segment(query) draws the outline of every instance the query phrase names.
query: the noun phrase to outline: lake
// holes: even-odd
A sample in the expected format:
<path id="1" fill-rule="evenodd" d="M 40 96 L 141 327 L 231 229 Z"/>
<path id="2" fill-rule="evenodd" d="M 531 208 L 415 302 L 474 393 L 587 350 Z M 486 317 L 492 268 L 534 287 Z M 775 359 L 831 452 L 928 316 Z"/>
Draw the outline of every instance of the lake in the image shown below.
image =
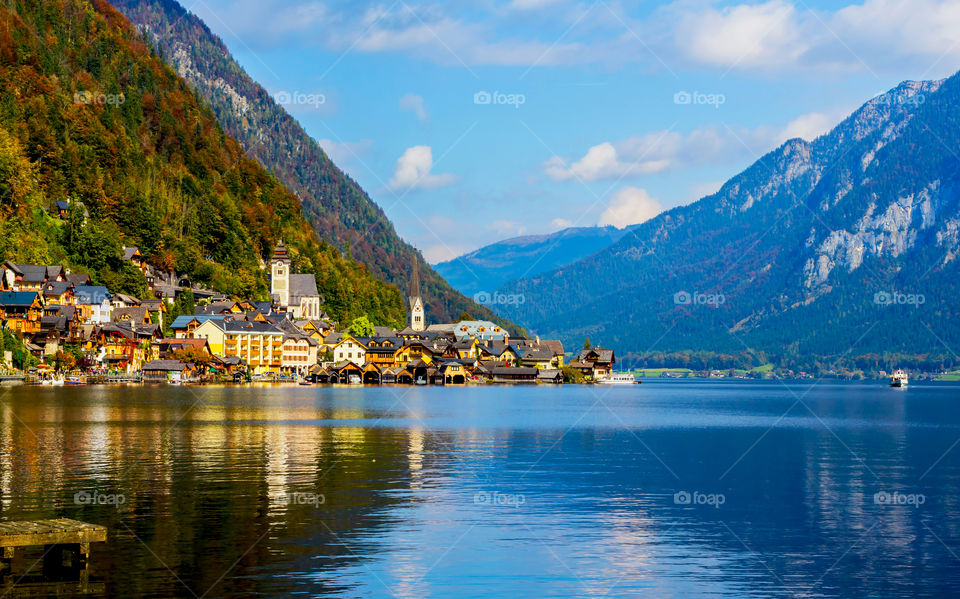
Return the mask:
<path id="1" fill-rule="evenodd" d="M 879 383 L 651 380 L 640 386 L 608 387 L 322 388 L 314 386 L 0 388 L 0 516 L 4 521 L 65 517 L 109 526 L 109 542 L 94 545 L 89 562 L 89 579 L 103 583 L 97 595 L 158 597 L 336 596 L 357 597 L 945 597 L 960 593 L 960 385 L 928 384 L 897 391 Z"/>

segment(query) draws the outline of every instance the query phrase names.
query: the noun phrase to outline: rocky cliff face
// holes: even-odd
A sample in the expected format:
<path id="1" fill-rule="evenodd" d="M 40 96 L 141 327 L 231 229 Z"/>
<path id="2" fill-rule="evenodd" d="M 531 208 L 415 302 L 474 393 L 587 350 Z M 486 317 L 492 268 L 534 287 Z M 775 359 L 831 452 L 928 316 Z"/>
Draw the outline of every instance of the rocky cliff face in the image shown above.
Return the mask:
<path id="1" fill-rule="evenodd" d="M 674 209 L 639 227 L 611 247 L 574 264 L 521 281 L 500 291 L 523 295 L 526 301 L 506 308 L 505 313 L 538 332 L 576 342 L 585 334 L 626 351 L 690 349 L 787 351 L 828 353 L 856 347 L 856 351 L 946 351 L 940 341 L 927 334 L 928 324 L 936 320 L 945 336 L 960 344 L 960 320 L 955 320 L 954 273 L 960 235 L 958 177 L 960 162 L 960 78 L 939 81 L 907 82 L 873 99 L 824 136 L 812 141 L 790 140 L 727 182 L 717 193 L 691 205 Z M 902 290 L 921 297 L 909 312 L 874 297 L 902 297 Z M 889 335 L 890 330 L 914 330 L 917 334 Z"/>

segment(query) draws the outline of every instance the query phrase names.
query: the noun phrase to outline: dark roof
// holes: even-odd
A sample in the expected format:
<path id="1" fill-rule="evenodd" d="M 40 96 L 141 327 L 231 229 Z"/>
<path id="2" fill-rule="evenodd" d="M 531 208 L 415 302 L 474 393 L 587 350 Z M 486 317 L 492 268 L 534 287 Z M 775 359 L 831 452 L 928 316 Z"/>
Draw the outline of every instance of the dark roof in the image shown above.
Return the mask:
<path id="1" fill-rule="evenodd" d="M 129 323 L 126 322 L 122 323 L 107 323 L 103 325 L 99 329 L 101 333 L 116 333 L 128 339 L 152 337 L 161 332 L 158 324 L 138 324 L 135 329 L 131 327 Z"/>
<path id="2" fill-rule="evenodd" d="M 184 329 L 187 327 L 188 323 L 195 319 L 197 320 L 199 324 L 202 324 L 208 320 L 223 320 L 227 317 L 224 315 L 181 315 L 176 317 L 170 325 L 170 329 Z"/>
<path id="3" fill-rule="evenodd" d="M 259 301 L 255 302 L 250 302 L 257 310 L 265 314 L 269 314 L 272 310 L 272 302 L 268 301 Z"/>
<path id="4" fill-rule="evenodd" d="M 81 285 L 74 288 L 74 293 L 77 304 L 88 304 L 86 305 L 100 304 L 109 299 L 110 295 L 106 287 L 100 286 Z"/>
<path id="5" fill-rule="evenodd" d="M 164 371 L 169 372 L 174 371 L 179 372 L 185 370 L 185 364 L 178 360 L 170 360 L 160 359 L 151 361 L 145 364 L 142 369 L 144 371 Z"/>
<path id="6" fill-rule="evenodd" d="M 216 324 L 225 332 L 234 333 L 249 333 L 253 332 L 262 333 L 273 333 L 280 334 L 283 332 L 272 324 L 264 322 L 236 321 L 234 320 L 225 320 Z"/>
<path id="7" fill-rule="evenodd" d="M 32 305 L 38 295 L 36 292 L 28 291 L 21 291 L 17 292 L 9 291 L 0 292 L 0 306 L 19 307 L 28 307 Z"/>
<path id="8" fill-rule="evenodd" d="M 495 376 L 502 375 L 525 376 L 537 376 L 539 373 L 539 369 L 531 367 L 511 367 L 500 366 L 492 368 L 492 374 Z"/>
<path id="9" fill-rule="evenodd" d="M 397 332 L 397 335 L 406 336 L 414 336 L 423 337 L 423 332 L 419 332 L 412 329 L 409 325 Z"/>
<path id="10" fill-rule="evenodd" d="M 281 239 L 276 247 L 272 257 L 272 261 L 278 261 L 291 262 L 286 248 Z"/>
<path id="11" fill-rule="evenodd" d="M 197 315 L 202 315 L 219 314 L 225 311 L 231 311 L 236 302 L 230 301 L 220 301 L 216 302 L 212 302 L 206 305 L 197 307 L 196 312 Z"/>
<path id="12" fill-rule="evenodd" d="M 539 347 L 528 347 L 520 352 L 522 360 L 551 360 L 555 355 L 551 349 L 545 346 Z"/>
<path id="13" fill-rule="evenodd" d="M 135 306 L 137 307 L 114 308 L 112 312 L 112 322 L 120 322 L 128 320 L 133 321 L 139 324 L 144 323 L 148 315 L 148 311 L 146 307 L 142 306 Z"/>
<path id="14" fill-rule="evenodd" d="M 550 380 L 554 380 L 562 377 L 562 371 L 555 369 L 542 369 L 538 375 L 538 379 Z"/>
<path id="15" fill-rule="evenodd" d="M 58 266 L 53 266 L 26 264 L 15 265 L 20 272 L 23 281 L 32 283 L 43 282 L 50 278 L 56 278 L 62 268 Z"/>
<path id="16" fill-rule="evenodd" d="M 332 332 L 324 337 L 324 343 L 330 345 L 338 343 L 342 340 L 343 336 L 343 332 Z"/>
<path id="17" fill-rule="evenodd" d="M 85 285 L 89 284 L 90 280 L 89 275 L 82 273 L 73 273 L 65 275 L 66 279 L 75 285 Z"/>
<path id="18" fill-rule="evenodd" d="M 133 258 L 140 250 L 136 247 L 128 247 L 124 249 L 124 253 L 123 257 L 125 260 L 129 260 Z"/>
<path id="19" fill-rule="evenodd" d="M 69 207 L 69 201 L 61 200 L 56 200 L 55 205 L 58 210 L 67 210 Z"/>
<path id="20" fill-rule="evenodd" d="M 301 297 L 318 297 L 319 295 L 316 284 L 316 279 L 314 275 L 310 274 L 293 274 L 289 276 L 290 291 L 289 291 L 290 303 L 296 305 Z"/>
<path id="21" fill-rule="evenodd" d="M 207 340 L 202 338 L 164 338 L 159 341 L 161 346 L 167 345 L 168 346 L 195 346 L 199 348 L 205 347 L 207 343 Z"/>
<path id="22" fill-rule="evenodd" d="M 591 361 L 603 363 L 612 363 L 614 359 L 614 351 L 611 349 L 594 348 L 592 349 L 582 349 L 578 355 L 578 361 L 585 362 Z"/>

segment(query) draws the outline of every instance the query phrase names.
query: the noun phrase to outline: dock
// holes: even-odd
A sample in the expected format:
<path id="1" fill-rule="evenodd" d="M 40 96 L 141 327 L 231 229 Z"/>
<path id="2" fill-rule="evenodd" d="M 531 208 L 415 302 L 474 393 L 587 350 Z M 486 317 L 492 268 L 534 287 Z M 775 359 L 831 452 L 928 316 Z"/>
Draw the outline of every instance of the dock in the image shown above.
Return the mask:
<path id="1" fill-rule="evenodd" d="M 91 542 L 107 542 L 107 530 L 105 526 L 80 522 L 72 519 L 61 518 L 49 520 L 0 522 L 0 560 L 5 563 L 11 563 L 26 547 L 37 546 L 44 546 L 46 556 L 52 560 L 61 559 L 63 551 L 70 551 L 77 554 L 81 561 L 85 561 L 89 556 Z M 53 550 L 60 548 L 59 552 Z"/>

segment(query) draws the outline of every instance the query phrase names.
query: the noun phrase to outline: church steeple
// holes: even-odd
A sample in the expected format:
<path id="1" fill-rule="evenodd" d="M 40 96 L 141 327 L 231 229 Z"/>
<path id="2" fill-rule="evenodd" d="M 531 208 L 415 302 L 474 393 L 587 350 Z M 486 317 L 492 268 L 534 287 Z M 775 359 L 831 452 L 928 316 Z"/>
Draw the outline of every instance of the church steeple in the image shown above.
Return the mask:
<path id="1" fill-rule="evenodd" d="M 424 307 L 420 291 L 419 270 L 419 258 L 415 255 L 413 267 L 413 275 L 411 283 L 411 290 L 409 299 L 410 305 L 410 320 L 409 324 L 412 330 L 419 332 L 424 331 L 426 327 Z"/>
<path id="2" fill-rule="evenodd" d="M 291 261 L 282 240 L 280 240 L 271 260 L 271 295 L 280 304 L 281 308 L 286 308 L 289 301 L 290 283 L 290 271 Z"/>

